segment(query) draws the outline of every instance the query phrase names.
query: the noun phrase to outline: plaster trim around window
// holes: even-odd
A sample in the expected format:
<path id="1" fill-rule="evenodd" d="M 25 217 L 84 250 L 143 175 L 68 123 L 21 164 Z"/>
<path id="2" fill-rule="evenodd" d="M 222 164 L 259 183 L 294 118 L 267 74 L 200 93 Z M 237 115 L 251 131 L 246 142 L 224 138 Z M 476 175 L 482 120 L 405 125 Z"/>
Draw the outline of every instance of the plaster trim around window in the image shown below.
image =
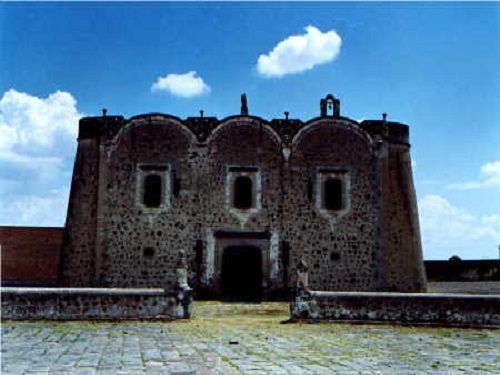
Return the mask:
<path id="1" fill-rule="evenodd" d="M 315 189 L 315 203 L 317 211 L 323 216 L 334 222 L 335 222 L 350 211 L 351 201 L 351 196 L 350 192 L 351 184 L 350 172 L 346 168 L 332 167 L 321 167 L 317 169 Z M 340 209 L 327 209 L 325 206 L 325 183 L 330 179 L 337 179 L 341 181 L 341 190 L 342 200 Z"/>
<path id="2" fill-rule="evenodd" d="M 238 166 L 233 165 L 227 166 L 226 181 L 226 209 L 233 215 L 238 218 L 242 226 L 247 222 L 250 217 L 258 213 L 261 208 L 261 170 L 254 166 Z M 234 188 L 237 177 L 248 177 L 252 182 L 252 203 L 251 207 L 242 209 L 234 206 L 235 193 Z"/>
<path id="3" fill-rule="evenodd" d="M 170 165 L 161 163 L 162 164 L 152 163 L 138 163 L 136 169 L 136 189 L 135 198 L 136 206 L 141 208 L 146 213 L 158 213 L 166 211 L 170 207 L 171 203 L 172 182 Z M 161 198 L 159 206 L 155 207 L 148 207 L 144 202 L 145 183 L 146 179 L 149 175 L 156 175 L 161 177 Z"/>

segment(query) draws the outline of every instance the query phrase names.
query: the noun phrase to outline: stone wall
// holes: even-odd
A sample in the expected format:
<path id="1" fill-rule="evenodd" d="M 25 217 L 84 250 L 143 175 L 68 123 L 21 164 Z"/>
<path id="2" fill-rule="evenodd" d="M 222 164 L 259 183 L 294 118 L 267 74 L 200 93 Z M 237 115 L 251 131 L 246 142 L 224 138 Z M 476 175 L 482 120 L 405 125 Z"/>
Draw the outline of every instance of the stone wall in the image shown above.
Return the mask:
<path id="1" fill-rule="evenodd" d="M 384 177 L 388 181 L 384 184 L 388 187 L 388 193 L 384 201 L 383 212 L 385 225 L 382 229 L 385 244 L 384 255 L 386 290 L 415 292 L 422 291 L 426 283 L 421 246 L 421 240 L 416 197 L 413 181 L 411 162 L 408 145 L 400 144 L 389 144 L 387 172 Z"/>
<path id="2" fill-rule="evenodd" d="M 164 289 L 130 289 L 80 288 L 1 288 L 2 299 L 1 303 L 2 319 L 19 320 L 33 319 L 64 320 L 95 319 L 107 319 L 116 320 L 150 318 L 169 319 L 190 318 L 190 304 L 183 304 L 175 294 L 167 294 Z"/>
<path id="3" fill-rule="evenodd" d="M 378 162 L 369 137 L 346 121 L 337 121 L 319 120 L 302 129 L 294 139 L 291 156 L 287 166 L 289 179 L 282 185 L 285 187 L 283 231 L 284 238 L 293 250 L 290 259 L 290 271 L 295 270 L 301 257 L 309 264 L 309 281 L 312 288 L 319 288 L 327 290 L 379 290 L 382 286 L 379 279 L 381 248 L 378 237 L 380 222 L 380 192 L 377 185 L 377 167 Z M 348 200 L 345 210 L 337 213 L 323 210 L 319 204 L 321 173 L 345 173 Z M 289 280 L 289 286 L 294 281 Z"/>
<path id="4" fill-rule="evenodd" d="M 99 181 L 99 143 L 97 139 L 79 139 L 73 172 L 68 208 L 68 212 L 63 240 L 63 249 L 61 256 L 60 280 L 62 285 L 69 286 L 98 286 L 95 273 L 95 261 L 97 226 L 97 205 Z"/>
<path id="5" fill-rule="evenodd" d="M 171 288 L 175 280 L 175 266 L 179 260 L 179 251 L 184 250 L 190 256 L 196 234 L 196 219 L 188 209 L 193 197 L 189 194 L 191 177 L 187 166 L 189 154 L 194 137 L 173 121 L 166 126 L 152 117 L 151 122 L 137 120 L 126 126 L 102 156 L 106 166 L 101 175 L 102 193 L 98 229 L 100 236 L 98 246 L 99 251 L 97 269 L 100 284 L 112 287 L 144 287 L 161 286 L 167 289 Z M 142 205 L 141 192 L 141 166 L 160 168 L 159 172 L 165 176 L 164 200 L 160 208 L 149 208 Z M 181 186 L 179 192 L 173 190 L 175 182 Z M 152 253 L 144 251 L 149 248 Z"/>
<path id="6" fill-rule="evenodd" d="M 7 227 L 0 227 L 1 269 L 2 285 L 57 285 L 58 279 L 58 269 L 63 233 L 63 228 Z"/>
<path id="7" fill-rule="evenodd" d="M 480 281 L 500 281 L 500 260 L 467 260 L 453 259 L 453 258 L 447 261 L 443 260 L 433 260 L 425 261 L 426 274 L 429 281 L 461 281 L 465 282 Z"/>
<path id="8" fill-rule="evenodd" d="M 170 115 L 150 114 L 133 117 L 126 121 L 121 117 L 94 117 L 81 119 L 78 152 L 75 164 L 61 266 L 64 286 L 142 287 L 171 287 L 175 281 L 175 266 L 182 250 L 187 256 L 190 283 L 198 294 L 209 297 L 219 297 L 221 278 L 221 253 L 227 245 L 254 245 L 261 251 L 263 272 L 262 286 L 266 295 L 284 294 L 295 283 L 295 267 L 303 257 L 310 266 L 310 283 L 313 288 L 332 290 L 383 290 L 420 291 L 425 289 L 418 225 L 409 158 L 407 125 L 377 121 L 358 123 L 337 114 L 303 122 L 299 120 L 266 120 L 248 115 L 234 116 L 221 120 L 203 117 L 181 120 Z M 344 192 L 342 209 L 329 211 L 322 206 L 322 183 L 329 176 L 341 179 Z M 162 177 L 163 198 L 159 207 L 146 207 L 142 201 L 144 176 L 152 172 Z M 253 206 L 242 210 L 233 206 L 233 183 L 238 176 L 246 176 L 252 180 L 254 191 Z"/>
<path id="9" fill-rule="evenodd" d="M 360 322 L 378 322 L 412 324 L 460 326 L 467 327 L 500 326 L 500 296 L 486 295 L 402 293 L 347 292 L 302 291 L 291 302 L 292 320 L 317 320 Z"/>

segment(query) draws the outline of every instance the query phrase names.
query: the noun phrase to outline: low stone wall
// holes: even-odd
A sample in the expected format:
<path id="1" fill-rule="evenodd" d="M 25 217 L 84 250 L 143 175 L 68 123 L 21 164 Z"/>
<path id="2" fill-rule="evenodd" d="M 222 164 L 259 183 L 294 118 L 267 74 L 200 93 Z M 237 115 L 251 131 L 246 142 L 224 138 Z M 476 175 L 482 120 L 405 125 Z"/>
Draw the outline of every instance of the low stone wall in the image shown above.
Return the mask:
<path id="1" fill-rule="evenodd" d="M 460 281 L 456 282 L 427 282 L 427 292 L 431 293 L 450 294 L 467 294 L 490 295 L 500 295 L 500 281 L 483 281 L 463 282 Z"/>
<path id="2" fill-rule="evenodd" d="M 33 319 L 66 320 L 91 319 L 102 319 L 111 320 L 156 318 L 161 319 L 181 319 L 190 317 L 191 295 L 181 290 L 177 293 L 166 293 L 164 289 L 129 289 L 107 288 L 39 288 L 3 287 L 1 291 L 1 309 L 2 319 L 20 320 Z"/>
<path id="3" fill-rule="evenodd" d="M 428 281 L 460 281 L 464 282 L 479 281 L 500 281 L 500 260 L 496 259 L 484 260 L 463 260 L 451 258 L 449 261 L 430 260 L 424 261 L 425 265 L 427 278 Z"/>
<path id="4" fill-rule="evenodd" d="M 433 294 L 429 293 L 388 293 L 366 292 L 341 292 L 303 291 L 298 293 L 291 303 L 291 310 L 292 320 L 314 320 L 365 322 L 387 322 L 403 324 L 456 326 L 471 327 L 500 326 L 500 295 Z"/>

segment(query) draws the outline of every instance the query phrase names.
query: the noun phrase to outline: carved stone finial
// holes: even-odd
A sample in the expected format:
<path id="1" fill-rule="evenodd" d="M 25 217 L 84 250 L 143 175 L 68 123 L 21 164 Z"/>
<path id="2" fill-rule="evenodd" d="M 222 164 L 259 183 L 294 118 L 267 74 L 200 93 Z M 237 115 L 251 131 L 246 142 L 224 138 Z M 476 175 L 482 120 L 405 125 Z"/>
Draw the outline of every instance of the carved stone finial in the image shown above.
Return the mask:
<path id="1" fill-rule="evenodd" d="M 107 113 L 107 109 L 105 108 L 103 108 L 102 111 L 102 117 L 106 117 Z"/>
<path id="2" fill-rule="evenodd" d="M 204 114 L 204 111 L 202 110 L 199 111 L 200 115 L 200 118 L 203 118 Z"/>
<path id="3" fill-rule="evenodd" d="M 297 267 L 297 288 L 300 289 L 304 290 L 308 290 L 308 264 L 302 257 Z"/>
<path id="4" fill-rule="evenodd" d="M 289 116 L 289 112 L 287 111 L 284 112 L 285 118 L 285 120 L 288 120 Z"/>
<path id="5" fill-rule="evenodd" d="M 249 112 L 248 111 L 247 98 L 245 93 L 244 92 L 241 96 L 241 112 L 240 110 L 241 115 L 248 115 Z"/>
<path id="6" fill-rule="evenodd" d="M 178 268 L 187 268 L 187 258 L 184 250 L 180 250 L 179 253 Z"/>
<path id="7" fill-rule="evenodd" d="M 184 250 L 180 250 L 179 253 L 178 263 L 176 269 L 177 283 L 178 287 L 182 288 L 183 289 L 189 289 L 188 281 L 188 277 L 187 273 L 188 269 L 188 265 L 186 256 Z"/>
<path id="8" fill-rule="evenodd" d="M 383 121 L 386 121 L 387 119 L 387 113 L 382 113 Z"/>
<path id="9" fill-rule="evenodd" d="M 301 257 L 300 261 L 297 267 L 299 270 L 304 271 L 308 271 L 308 267 L 309 268 L 307 263 L 303 257 Z"/>
<path id="10" fill-rule="evenodd" d="M 188 265 L 186 256 L 184 250 L 180 250 L 179 253 L 178 263 L 176 269 L 176 292 L 174 295 L 175 306 L 174 307 L 174 315 L 179 318 L 189 318 L 191 315 L 192 289 L 188 283 Z"/>

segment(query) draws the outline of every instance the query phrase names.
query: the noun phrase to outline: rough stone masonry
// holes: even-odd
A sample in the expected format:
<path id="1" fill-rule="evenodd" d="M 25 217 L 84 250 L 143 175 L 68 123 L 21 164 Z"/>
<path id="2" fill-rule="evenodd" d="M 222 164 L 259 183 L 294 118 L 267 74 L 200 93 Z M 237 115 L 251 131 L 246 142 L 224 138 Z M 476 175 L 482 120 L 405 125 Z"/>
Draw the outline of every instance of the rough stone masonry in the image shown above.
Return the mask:
<path id="1" fill-rule="evenodd" d="M 240 299 L 272 299 L 286 294 L 295 284 L 297 266 L 303 258 L 309 266 L 309 287 L 315 290 L 422 292 L 426 287 L 416 202 L 412 176 L 408 125 L 382 119 L 358 122 L 340 115 L 340 101 L 330 94 L 320 101 L 320 117 L 305 121 L 288 118 L 268 120 L 248 114 L 246 96 L 242 102 L 241 114 L 221 119 L 201 115 L 182 120 L 174 116 L 154 113 L 135 116 L 127 120 L 120 116 L 85 117 L 80 120 L 77 151 L 72 180 L 69 206 L 61 256 L 60 277 L 63 287 L 148 287 L 175 288 L 176 268 L 182 253 L 187 259 L 189 284 L 197 297 Z"/>

